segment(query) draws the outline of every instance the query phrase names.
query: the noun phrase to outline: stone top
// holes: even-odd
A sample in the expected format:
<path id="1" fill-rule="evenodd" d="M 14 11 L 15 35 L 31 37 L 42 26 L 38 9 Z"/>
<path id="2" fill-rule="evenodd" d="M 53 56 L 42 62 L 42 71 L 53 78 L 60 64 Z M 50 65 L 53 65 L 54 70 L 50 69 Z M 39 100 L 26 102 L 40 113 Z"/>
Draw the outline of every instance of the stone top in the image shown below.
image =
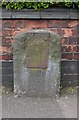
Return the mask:
<path id="1" fill-rule="evenodd" d="M 33 10 L 35 9 L 28 9 L 16 10 L 12 10 L 0 9 L 0 19 L 79 19 L 79 14 L 78 16 L 79 10 L 77 9 L 63 8 L 52 8 L 48 9 L 45 9 L 38 11 Z"/>
<path id="2" fill-rule="evenodd" d="M 22 33 L 20 33 L 14 36 L 14 39 L 18 40 L 16 39 L 21 39 L 25 37 L 28 39 L 31 39 L 29 38 L 33 37 L 33 36 L 35 33 L 37 37 L 38 36 L 41 38 L 41 37 L 45 39 L 46 37 L 46 39 L 50 39 L 51 38 L 52 40 L 53 36 L 56 40 L 57 38 L 61 39 L 61 37 L 57 34 L 51 31 L 44 29 L 31 29 Z M 30 35 L 29 36 L 29 34 L 30 34 Z M 39 35 L 37 35 L 37 34 L 38 34 Z"/>
<path id="3" fill-rule="evenodd" d="M 27 50 L 26 46 L 29 44 L 27 43 L 31 44 L 28 42 L 32 42 L 34 39 L 36 44 L 37 41 L 40 41 L 44 43 L 43 41 L 45 41 L 46 46 L 50 47 L 49 48 L 50 57 L 51 56 L 53 56 L 53 59 L 58 60 L 59 60 L 60 56 L 59 58 L 60 54 L 59 52 L 60 46 L 60 39 L 61 37 L 57 34 L 51 31 L 42 29 L 31 29 L 27 31 L 22 33 L 18 33 L 18 34 L 14 36 L 14 39 L 15 41 L 13 45 L 14 45 L 15 51 L 14 49 L 14 54 L 17 54 L 19 51 L 20 55 L 22 51 L 26 48 Z M 17 57 L 18 59 L 20 58 L 18 57 Z"/>

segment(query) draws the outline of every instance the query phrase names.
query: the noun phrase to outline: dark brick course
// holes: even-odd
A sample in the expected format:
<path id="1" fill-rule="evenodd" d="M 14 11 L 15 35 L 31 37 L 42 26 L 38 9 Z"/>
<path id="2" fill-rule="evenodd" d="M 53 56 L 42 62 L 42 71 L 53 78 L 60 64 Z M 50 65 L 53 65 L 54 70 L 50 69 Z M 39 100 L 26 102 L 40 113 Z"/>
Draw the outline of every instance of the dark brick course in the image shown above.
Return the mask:
<path id="1" fill-rule="evenodd" d="M 61 54 L 61 58 L 65 60 L 72 60 L 73 58 L 73 53 L 65 53 L 65 52 Z"/>
<path id="2" fill-rule="evenodd" d="M 13 62 L 2 62 L 2 85 L 10 87 L 12 87 L 13 90 L 13 84 L 14 80 L 13 73 Z"/>
<path id="3" fill-rule="evenodd" d="M 75 60 L 79 60 L 79 53 L 74 53 L 74 58 Z"/>
<path id="4" fill-rule="evenodd" d="M 76 44 L 75 45 L 79 44 L 77 36 L 76 37 L 72 36 L 70 37 L 69 38 L 69 44 L 74 44 L 72 45 Z"/>
<path id="5" fill-rule="evenodd" d="M 78 81 L 79 77 L 79 61 L 61 61 L 61 69 L 60 67 L 61 73 L 61 84 L 62 86 L 75 85 L 79 85 L 79 79 Z M 13 62 L 2 62 L 2 82 L 4 85 L 8 85 L 6 84 L 13 86 Z"/>

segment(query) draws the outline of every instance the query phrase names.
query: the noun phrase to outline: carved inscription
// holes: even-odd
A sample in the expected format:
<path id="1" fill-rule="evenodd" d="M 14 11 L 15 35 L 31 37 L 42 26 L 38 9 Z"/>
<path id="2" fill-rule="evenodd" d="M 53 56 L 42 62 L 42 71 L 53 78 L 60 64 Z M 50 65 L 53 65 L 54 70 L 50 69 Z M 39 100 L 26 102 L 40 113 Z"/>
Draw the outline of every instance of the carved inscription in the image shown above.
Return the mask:
<path id="1" fill-rule="evenodd" d="M 29 41 L 31 40 L 29 40 L 27 48 L 27 66 L 25 67 L 30 68 L 44 69 L 48 67 L 48 50 L 49 52 L 48 47 L 48 40 L 44 40 L 38 39 L 40 40 L 36 39 L 34 40 Z"/>

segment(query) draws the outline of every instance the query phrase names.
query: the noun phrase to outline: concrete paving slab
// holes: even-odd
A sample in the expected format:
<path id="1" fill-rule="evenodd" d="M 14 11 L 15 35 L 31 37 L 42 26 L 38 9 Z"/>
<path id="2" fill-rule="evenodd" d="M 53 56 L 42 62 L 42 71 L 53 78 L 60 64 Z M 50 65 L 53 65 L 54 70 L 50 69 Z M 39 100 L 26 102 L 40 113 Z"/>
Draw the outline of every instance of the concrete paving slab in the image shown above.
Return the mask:
<path id="1" fill-rule="evenodd" d="M 55 99 L 49 98 L 38 98 L 40 97 L 35 98 L 31 97 L 27 97 L 24 95 L 20 97 L 17 97 L 19 96 L 12 94 L 14 93 L 7 91 L 9 90 L 5 91 L 3 88 L 2 104 L 2 117 L 5 118 L 77 118 L 77 90 L 76 92 L 74 88 L 68 88 L 63 90 L 65 91 L 63 93 L 62 91 L 59 97 L 60 98 Z"/>

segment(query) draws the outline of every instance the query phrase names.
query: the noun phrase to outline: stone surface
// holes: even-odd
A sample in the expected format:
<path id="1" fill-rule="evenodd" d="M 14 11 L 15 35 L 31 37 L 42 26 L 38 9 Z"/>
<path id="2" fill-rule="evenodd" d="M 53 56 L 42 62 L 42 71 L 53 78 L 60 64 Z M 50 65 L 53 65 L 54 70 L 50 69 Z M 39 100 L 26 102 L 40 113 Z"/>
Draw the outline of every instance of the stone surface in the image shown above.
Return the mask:
<path id="1" fill-rule="evenodd" d="M 60 66 L 59 68 L 60 62 L 60 36 L 52 32 L 50 32 L 46 30 L 37 29 L 35 30 L 31 30 L 27 32 L 19 34 L 16 36 L 14 38 L 15 42 L 14 40 L 14 90 L 15 94 L 19 94 L 18 95 L 24 92 L 27 96 L 44 97 L 56 97 L 56 94 L 57 96 L 60 85 Z M 46 46 L 41 47 L 40 49 L 50 51 L 45 53 L 45 57 L 44 60 L 43 58 L 44 56 L 44 54 L 40 53 L 41 57 L 40 62 L 40 64 L 42 60 L 43 59 L 43 63 L 47 66 L 44 68 L 44 64 L 43 66 L 41 63 L 40 68 L 38 65 L 39 61 L 40 60 L 36 60 L 39 55 L 39 50 L 37 56 L 36 54 L 36 50 L 34 46 L 32 51 L 35 50 L 34 52 L 33 52 L 35 58 L 33 59 L 31 58 L 33 55 L 31 54 L 30 54 L 30 58 L 29 60 L 32 59 L 32 61 L 30 61 L 30 65 L 28 69 L 28 57 L 29 56 L 27 56 L 30 49 L 27 49 L 32 46 L 29 46 L 29 42 L 31 41 L 32 45 L 34 40 L 37 40 L 37 42 L 46 41 Z M 40 37 L 40 41 L 39 39 Z M 43 44 L 45 44 L 44 42 Z M 35 60 L 35 64 L 34 63 Z M 46 62 L 47 60 L 47 64 Z M 35 42 L 36 44 L 36 41 Z M 27 47 L 28 46 L 30 47 Z"/>
<path id="2" fill-rule="evenodd" d="M 1 18 L 6 19 L 4 18 L 9 19 L 10 19 L 12 15 L 11 11 L 12 13 L 11 9 L 9 12 L 9 10 L 1 9 L 3 10 L 0 9 L 1 12 L 2 10 L 2 16 L 0 16 L 0 20 Z M 0 15 L 1 15 L 1 14 L 0 13 Z"/>
<path id="3" fill-rule="evenodd" d="M 48 41 L 46 40 L 44 40 L 36 38 L 35 40 L 31 40 L 28 42 L 27 49 L 27 62 L 26 67 L 29 68 L 47 68 L 48 54 Z"/>
<path id="4" fill-rule="evenodd" d="M 77 120 L 78 112 L 77 108 L 78 106 L 78 101 L 77 103 L 78 99 L 77 88 L 75 87 L 65 87 L 61 90 L 61 94 L 60 97 L 56 99 L 46 98 L 38 98 L 40 97 L 36 98 L 23 96 L 22 97 L 18 97 L 18 96 L 13 94 L 9 88 L 9 90 L 5 88 L 3 88 L 2 100 L 1 103 L 2 101 L 2 106 L 0 106 L 0 110 L 2 107 L 2 114 L 3 120 L 10 119 L 14 119 L 12 120 L 19 119 L 23 120 L 24 118 L 26 119 L 35 118 L 33 119 L 38 118 L 42 119 L 51 118 L 53 120 L 62 120 L 66 119 L 71 120 Z M 0 97 L 1 99 L 1 95 Z"/>
<path id="5" fill-rule="evenodd" d="M 28 10 L 29 9 L 23 9 L 18 11 L 16 10 L 12 10 L 0 9 L 0 14 L 1 12 L 0 16 L 0 19 L 67 19 L 65 20 L 72 19 L 79 19 L 79 15 L 78 14 L 79 10 L 75 9 L 71 9 L 65 8 L 67 9 L 63 8 L 51 8 L 53 9 L 48 8 L 50 9 L 45 9 L 38 11 L 38 12 L 32 9 Z"/>
<path id="6" fill-rule="evenodd" d="M 39 119 L 43 118 L 42 119 L 50 118 L 57 119 L 58 117 L 58 119 L 60 118 L 61 119 L 65 117 L 62 112 L 61 108 L 60 108 L 58 103 L 56 99 L 54 100 L 53 100 L 50 98 L 32 98 L 31 96 L 31 98 L 24 96 L 26 97 L 18 97 L 16 96 L 15 98 L 13 94 L 9 94 L 7 95 L 3 95 L 2 102 L 2 115 L 3 119 L 8 118 L 15 120 L 14 119 L 20 119 L 21 117 L 21 120 L 25 118 L 26 119 L 41 118 Z M 15 118 L 14 117 L 15 115 Z"/>

